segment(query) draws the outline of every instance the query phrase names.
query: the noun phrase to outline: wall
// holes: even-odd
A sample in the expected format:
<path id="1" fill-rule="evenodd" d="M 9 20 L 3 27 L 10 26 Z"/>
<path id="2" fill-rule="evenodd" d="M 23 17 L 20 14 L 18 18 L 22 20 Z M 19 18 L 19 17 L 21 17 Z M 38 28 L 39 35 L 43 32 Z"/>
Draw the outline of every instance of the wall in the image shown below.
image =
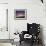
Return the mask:
<path id="1" fill-rule="evenodd" d="M 10 4 L 9 7 L 10 5 L 9 10 L 9 24 L 10 22 L 9 27 L 10 31 L 13 32 L 17 30 L 14 29 L 20 30 L 20 31 L 28 29 L 25 27 L 27 26 L 27 22 L 33 23 L 32 22 L 40 23 L 40 20 L 43 20 L 39 18 L 41 18 L 41 15 L 43 18 L 43 7 L 40 1 L 36 3 L 36 1 L 31 1 L 33 0 L 29 1 L 31 0 L 27 1 L 29 0 L 25 1 L 27 0 L 23 1 L 25 0 L 21 1 L 22 0 L 18 1 L 19 0 L 15 1 L 17 0 L 12 0 L 12 1 L 8 3 Z M 14 9 L 27 9 L 27 20 L 15 20 L 14 17 Z M 36 19 L 37 19 L 37 20 L 36 21 Z M 20 29 L 18 29 L 18 28 L 19 28 Z M 14 31 L 12 31 L 12 30 L 13 30 Z"/>
<path id="2" fill-rule="evenodd" d="M 0 0 L 0 3 L 8 3 L 8 0 Z"/>
<path id="3" fill-rule="evenodd" d="M 40 2 L 42 1 L 38 0 L 33 1 L 35 0 L 11 0 L 13 1 L 10 0 L 9 3 L 9 29 L 11 38 L 14 38 L 12 37 L 14 32 L 17 30 L 20 32 L 24 30 L 27 30 L 27 23 L 34 23 L 32 22 L 36 23 L 40 23 L 42 26 L 44 39 L 45 43 L 46 41 L 46 35 L 45 37 L 46 31 L 46 22 L 45 9 L 45 5 Z M 27 20 L 15 20 L 14 17 L 14 9 L 27 9 Z M 11 1 L 11 2 L 10 3 L 10 1 Z"/>

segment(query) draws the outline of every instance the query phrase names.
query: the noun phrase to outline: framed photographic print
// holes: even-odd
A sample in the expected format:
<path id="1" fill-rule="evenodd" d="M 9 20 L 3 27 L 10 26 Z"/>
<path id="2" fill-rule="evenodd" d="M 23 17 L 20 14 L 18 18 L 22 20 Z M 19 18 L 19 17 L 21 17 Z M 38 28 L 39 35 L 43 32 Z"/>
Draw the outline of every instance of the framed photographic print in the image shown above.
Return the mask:
<path id="1" fill-rule="evenodd" d="M 14 12 L 14 18 L 18 20 L 26 20 L 27 18 L 27 10 L 25 9 L 15 9 Z"/>

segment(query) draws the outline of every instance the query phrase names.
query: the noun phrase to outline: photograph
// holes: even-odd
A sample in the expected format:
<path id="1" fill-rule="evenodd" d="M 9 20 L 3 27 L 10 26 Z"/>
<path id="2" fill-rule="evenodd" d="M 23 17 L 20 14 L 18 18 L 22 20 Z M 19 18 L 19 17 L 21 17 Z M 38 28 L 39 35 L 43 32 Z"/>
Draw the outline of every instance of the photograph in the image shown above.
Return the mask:
<path id="1" fill-rule="evenodd" d="M 14 18 L 20 20 L 27 19 L 27 10 L 25 9 L 15 9 L 14 12 L 15 16 L 14 14 Z"/>

